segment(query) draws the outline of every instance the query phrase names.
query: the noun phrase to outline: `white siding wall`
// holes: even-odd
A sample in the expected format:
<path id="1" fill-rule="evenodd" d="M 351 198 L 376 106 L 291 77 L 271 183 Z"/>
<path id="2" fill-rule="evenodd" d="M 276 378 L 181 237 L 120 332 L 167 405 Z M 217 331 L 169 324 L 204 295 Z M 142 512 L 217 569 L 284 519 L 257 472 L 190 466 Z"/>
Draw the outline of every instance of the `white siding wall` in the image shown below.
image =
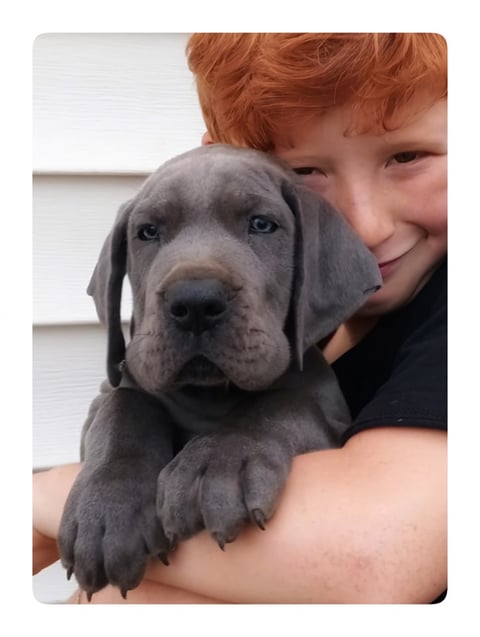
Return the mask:
<path id="1" fill-rule="evenodd" d="M 45 34 L 36 39 L 33 49 L 33 153 L 34 157 L 33 206 L 33 462 L 36 469 L 77 460 L 81 428 L 90 402 L 104 376 L 105 342 L 103 330 L 98 324 L 93 302 L 85 291 L 103 240 L 113 221 L 119 205 L 135 193 L 147 174 L 172 156 L 198 145 L 204 129 L 192 76 L 187 67 L 185 53 L 187 34 Z M 57 565 L 34 578 L 34 595 L 40 601 L 63 600 L 75 584 L 67 586 L 63 570 Z M 123 308 L 124 319 L 129 317 L 130 299 L 127 293 Z"/>

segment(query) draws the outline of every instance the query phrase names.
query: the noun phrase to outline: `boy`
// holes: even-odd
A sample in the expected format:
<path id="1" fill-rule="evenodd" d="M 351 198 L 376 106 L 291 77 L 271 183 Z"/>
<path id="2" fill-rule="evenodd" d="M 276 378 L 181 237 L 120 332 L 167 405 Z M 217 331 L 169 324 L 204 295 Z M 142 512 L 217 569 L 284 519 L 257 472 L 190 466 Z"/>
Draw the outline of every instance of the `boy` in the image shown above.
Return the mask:
<path id="1" fill-rule="evenodd" d="M 188 45 L 189 62 L 196 79 L 207 131 L 203 143 L 222 142 L 262 149 L 286 159 L 308 184 L 337 207 L 379 261 L 384 286 L 321 347 L 332 364 L 351 409 L 354 422 L 341 448 L 297 457 L 278 509 L 265 534 L 254 528 L 247 529 L 223 554 L 205 533 L 179 546 L 168 568 L 153 562 L 142 585 L 128 594 L 127 603 L 426 603 L 435 600 L 446 588 L 446 44 L 443 37 L 432 34 L 194 34 Z M 79 467 L 72 465 L 36 476 L 36 530 L 54 538 L 64 499 Z M 94 596 L 92 602 L 121 602 L 119 592 L 108 587 Z M 36 546 L 53 554 L 37 562 L 39 569 L 54 557 L 53 544 L 42 540 Z"/>

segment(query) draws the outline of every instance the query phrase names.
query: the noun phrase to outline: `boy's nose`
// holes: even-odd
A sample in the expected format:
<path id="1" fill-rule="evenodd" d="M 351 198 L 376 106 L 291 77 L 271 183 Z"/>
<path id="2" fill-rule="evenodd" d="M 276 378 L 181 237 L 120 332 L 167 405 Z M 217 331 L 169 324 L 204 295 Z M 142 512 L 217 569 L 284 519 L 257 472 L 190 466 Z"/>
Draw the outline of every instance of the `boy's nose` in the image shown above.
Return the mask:
<path id="1" fill-rule="evenodd" d="M 392 204 L 391 198 L 383 197 L 379 194 L 364 189 L 350 190 L 344 192 L 337 197 L 334 205 L 342 212 L 348 222 L 369 249 L 373 249 L 389 238 L 394 232 L 394 219 L 390 208 Z"/>

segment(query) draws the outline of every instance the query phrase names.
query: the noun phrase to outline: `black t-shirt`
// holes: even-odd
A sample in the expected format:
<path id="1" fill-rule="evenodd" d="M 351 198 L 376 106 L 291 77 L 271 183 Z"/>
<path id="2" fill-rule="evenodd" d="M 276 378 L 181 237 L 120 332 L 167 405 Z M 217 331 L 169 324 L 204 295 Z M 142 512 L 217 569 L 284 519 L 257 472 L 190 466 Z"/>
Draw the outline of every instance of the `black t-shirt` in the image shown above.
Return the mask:
<path id="1" fill-rule="evenodd" d="M 333 367 L 352 413 L 353 424 L 344 435 L 343 443 L 360 430 L 381 426 L 412 426 L 446 430 L 447 426 L 447 261 L 445 257 L 424 287 L 409 304 L 396 311 L 382 317 L 369 334 L 358 344 L 333 363 Z"/>
<path id="2" fill-rule="evenodd" d="M 343 442 L 359 431 L 380 426 L 404 426 L 423 427 L 447 430 L 447 258 L 436 270 L 428 282 L 412 302 L 397 311 L 383 317 L 363 340 L 332 364 L 350 409 L 354 424 L 344 434 Z M 446 595 L 445 591 L 432 603 L 438 603 L 444 600 Z"/>

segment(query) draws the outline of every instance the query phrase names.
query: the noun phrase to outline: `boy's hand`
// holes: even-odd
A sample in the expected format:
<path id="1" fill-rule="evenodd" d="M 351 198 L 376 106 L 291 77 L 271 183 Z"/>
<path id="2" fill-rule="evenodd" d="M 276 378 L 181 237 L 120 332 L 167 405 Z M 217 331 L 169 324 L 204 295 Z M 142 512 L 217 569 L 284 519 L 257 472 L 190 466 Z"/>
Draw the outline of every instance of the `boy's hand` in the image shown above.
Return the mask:
<path id="1" fill-rule="evenodd" d="M 56 540 L 45 536 L 40 533 L 33 527 L 32 565 L 33 575 L 35 575 L 39 572 L 59 559 L 58 550 Z"/>
<path id="2" fill-rule="evenodd" d="M 56 467 L 47 471 L 38 472 L 33 475 L 32 495 L 33 509 L 32 515 L 33 531 L 33 571 L 34 575 L 56 561 L 59 557 L 56 540 L 60 520 L 66 498 L 75 479 L 81 467 L 80 463 Z"/>

